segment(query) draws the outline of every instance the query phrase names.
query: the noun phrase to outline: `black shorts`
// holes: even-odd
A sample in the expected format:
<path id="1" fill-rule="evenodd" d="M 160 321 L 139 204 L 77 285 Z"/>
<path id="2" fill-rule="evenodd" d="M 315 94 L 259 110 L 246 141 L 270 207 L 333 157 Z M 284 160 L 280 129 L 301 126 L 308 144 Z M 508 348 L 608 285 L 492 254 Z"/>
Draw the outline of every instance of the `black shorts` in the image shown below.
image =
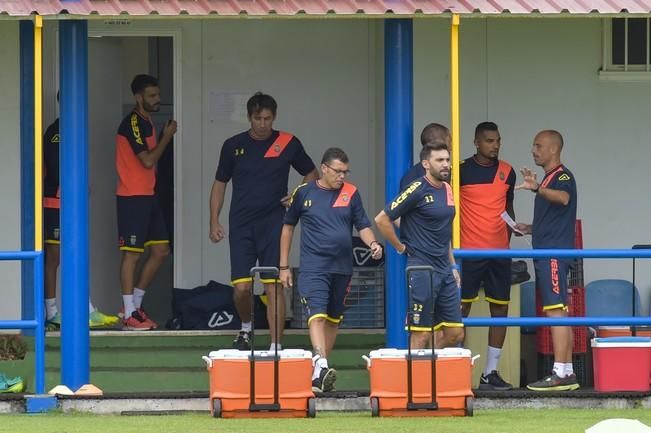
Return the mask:
<path id="1" fill-rule="evenodd" d="M 233 226 L 231 221 L 229 232 L 229 239 L 231 270 L 231 285 L 251 281 L 250 269 L 256 266 L 266 266 L 277 267 L 279 263 L 279 247 L 282 222 L 285 212 L 282 208 L 266 217 L 245 226 Z M 261 278 L 262 283 L 273 283 L 277 281 L 277 276 L 262 273 Z"/>
<path id="2" fill-rule="evenodd" d="M 313 318 L 323 317 L 330 322 L 335 324 L 339 324 L 343 318 L 343 314 L 345 306 L 345 299 L 350 289 L 351 275 L 327 273 L 300 272 L 298 276 L 297 287 L 301 302 L 305 308 L 308 325 Z"/>
<path id="3" fill-rule="evenodd" d="M 536 280 L 536 287 L 541 297 L 543 311 L 561 308 L 567 308 L 567 280 L 569 269 L 569 263 L 560 259 L 551 258 L 549 259 L 533 260 Z"/>
<path id="4" fill-rule="evenodd" d="M 60 245 L 60 209 L 56 208 L 44 208 L 44 240 L 45 244 L 51 244 Z"/>
<path id="5" fill-rule="evenodd" d="M 162 211 L 155 196 L 116 196 L 119 243 L 119 249 L 123 251 L 144 252 L 145 247 L 155 244 L 169 244 L 169 239 Z"/>
<path id="6" fill-rule="evenodd" d="M 460 305 L 460 293 L 451 269 L 446 272 L 413 271 L 409 275 L 409 291 L 410 295 L 408 307 L 409 313 L 406 321 L 411 331 L 429 332 L 444 327 L 463 327 Z M 407 265 L 422 265 L 426 263 L 418 263 L 410 258 Z"/>
<path id="7" fill-rule="evenodd" d="M 507 305 L 510 300 L 511 278 L 511 259 L 495 259 L 472 260 L 462 260 L 461 266 L 462 296 L 462 302 L 466 303 L 473 302 L 479 299 L 479 290 L 483 287 L 486 301 L 497 304 Z"/>

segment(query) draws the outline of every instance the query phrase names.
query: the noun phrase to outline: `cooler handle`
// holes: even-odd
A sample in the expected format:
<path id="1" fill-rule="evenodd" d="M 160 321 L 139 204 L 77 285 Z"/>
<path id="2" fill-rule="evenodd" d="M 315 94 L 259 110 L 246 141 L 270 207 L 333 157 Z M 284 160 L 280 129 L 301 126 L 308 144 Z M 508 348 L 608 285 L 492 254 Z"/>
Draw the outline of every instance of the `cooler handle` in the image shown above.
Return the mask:
<path id="1" fill-rule="evenodd" d="M 363 358 L 367 365 L 367 368 L 370 368 L 371 366 L 371 360 L 368 356 L 364 355 L 362 355 L 362 360 Z"/>
<path id="2" fill-rule="evenodd" d="M 207 368 L 212 368 L 212 359 L 206 356 L 202 356 L 202 358 L 206 364 Z"/>
<path id="3" fill-rule="evenodd" d="M 474 365 L 475 361 L 481 357 L 481 354 L 478 354 L 474 356 L 471 359 L 471 365 L 475 366 Z"/>

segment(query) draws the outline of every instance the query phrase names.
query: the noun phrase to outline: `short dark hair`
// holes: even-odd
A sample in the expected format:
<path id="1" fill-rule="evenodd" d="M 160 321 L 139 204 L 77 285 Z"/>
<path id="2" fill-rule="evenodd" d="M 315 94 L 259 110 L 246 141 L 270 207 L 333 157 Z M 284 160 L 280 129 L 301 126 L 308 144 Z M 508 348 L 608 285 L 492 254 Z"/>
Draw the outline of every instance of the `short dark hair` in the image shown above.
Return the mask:
<path id="1" fill-rule="evenodd" d="M 498 131 L 498 126 L 495 122 L 486 121 L 478 124 L 475 129 L 475 139 L 479 139 L 481 135 L 482 134 L 487 131 Z"/>
<path id="2" fill-rule="evenodd" d="M 139 74 L 134 77 L 131 83 L 131 90 L 133 95 L 140 94 L 148 87 L 159 87 L 158 79 L 150 75 L 144 74 Z"/>
<path id="3" fill-rule="evenodd" d="M 542 130 L 539 134 L 543 133 L 551 136 L 556 140 L 560 147 L 562 149 L 564 145 L 564 140 L 562 135 L 559 131 L 550 129 L 546 130 Z"/>
<path id="4" fill-rule="evenodd" d="M 275 100 L 271 95 L 265 94 L 261 92 L 256 92 L 247 102 L 247 113 L 250 118 L 254 113 L 258 113 L 265 109 L 267 109 L 271 111 L 274 117 L 276 116 L 277 108 L 277 104 Z"/>
<path id="5" fill-rule="evenodd" d="M 343 163 L 346 164 L 350 161 L 346 153 L 342 149 L 335 147 L 331 147 L 326 150 L 323 155 L 321 162 L 323 164 L 328 164 L 335 160 L 338 160 Z"/>
<path id="6" fill-rule="evenodd" d="M 424 145 L 434 143 L 445 143 L 447 138 L 450 134 L 449 130 L 446 126 L 436 123 L 430 123 L 423 129 L 420 136 L 421 144 Z"/>
<path id="7" fill-rule="evenodd" d="M 426 160 L 428 160 L 430 156 L 432 151 L 447 150 L 449 153 L 449 149 L 445 143 L 433 143 L 431 144 L 427 144 L 423 146 L 420 152 L 420 159 L 421 161 Z"/>

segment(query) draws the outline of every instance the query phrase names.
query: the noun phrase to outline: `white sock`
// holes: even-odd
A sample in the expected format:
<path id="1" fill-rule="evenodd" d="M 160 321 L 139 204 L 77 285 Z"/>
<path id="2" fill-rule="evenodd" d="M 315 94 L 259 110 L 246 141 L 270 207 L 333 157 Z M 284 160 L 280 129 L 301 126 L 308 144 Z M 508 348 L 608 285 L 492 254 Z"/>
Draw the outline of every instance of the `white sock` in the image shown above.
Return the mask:
<path id="1" fill-rule="evenodd" d="M 313 371 L 312 380 L 319 378 L 322 369 L 327 369 L 328 367 L 327 359 L 322 357 L 318 356 L 316 360 L 315 365 Z"/>
<path id="2" fill-rule="evenodd" d="M 564 372 L 564 363 L 556 362 L 554 362 L 553 367 L 553 374 L 555 374 L 560 378 L 561 378 L 565 377 Z"/>
<path id="3" fill-rule="evenodd" d="M 325 369 L 329 368 L 328 365 L 327 359 L 322 357 L 319 357 L 316 362 L 315 365 L 320 369 L 326 368 Z"/>
<path id="4" fill-rule="evenodd" d="M 130 318 L 132 314 L 136 309 L 134 303 L 134 296 L 132 295 L 122 295 L 123 299 L 124 309 L 124 315 L 125 319 L 126 319 Z"/>
<path id="5" fill-rule="evenodd" d="M 248 322 L 242 322 L 241 325 L 241 331 L 247 332 L 251 332 L 252 326 L 251 322 L 250 321 Z"/>
<path id="6" fill-rule="evenodd" d="M 571 363 L 566 363 L 562 364 L 564 365 L 563 371 L 564 375 L 563 377 L 566 377 L 574 374 L 573 367 L 573 363 L 569 362 Z"/>
<path id="7" fill-rule="evenodd" d="M 485 376 L 489 374 L 493 371 L 497 371 L 498 365 L 502 350 L 501 348 L 496 348 L 488 345 L 487 356 L 487 360 L 484 372 Z"/>
<path id="8" fill-rule="evenodd" d="M 276 343 L 272 342 L 270 345 L 270 349 L 269 350 L 270 352 L 274 352 L 277 346 L 277 350 L 280 351 L 282 350 L 282 346 L 280 343 Z"/>
<path id="9" fill-rule="evenodd" d="M 96 311 L 96 310 L 91 301 L 89 299 L 89 314 L 91 314 Z"/>
<path id="10" fill-rule="evenodd" d="M 142 289 L 138 288 L 134 288 L 133 295 L 133 300 L 134 306 L 136 309 L 140 309 L 142 304 L 143 299 L 145 295 L 146 291 Z"/>
<path id="11" fill-rule="evenodd" d="M 47 298 L 45 299 L 46 311 L 46 316 L 47 320 L 52 319 L 58 312 L 57 306 L 56 303 L 56 298 Z"/>

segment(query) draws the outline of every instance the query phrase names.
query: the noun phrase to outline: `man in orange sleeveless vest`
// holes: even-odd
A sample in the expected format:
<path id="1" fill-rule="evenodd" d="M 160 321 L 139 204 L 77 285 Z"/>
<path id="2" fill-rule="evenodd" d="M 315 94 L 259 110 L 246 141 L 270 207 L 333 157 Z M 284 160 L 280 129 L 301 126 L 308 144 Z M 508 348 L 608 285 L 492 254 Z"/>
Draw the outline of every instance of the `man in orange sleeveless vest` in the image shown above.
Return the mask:
<path id="1" fill-rule="evenodd" d="M 329 368 L 327 358 L 333 350 L 339 324 L 343 318 L 344 300 L 349 288 L 353 269 L 352 230 L 353 226 L 357 229 L 363 242 L 370 247 L 372 258 L 379 259 L 382 254 L 382 247 L 376 240 L 369 220 L 364 210 L 360 194 L 355 186 L 344 181 L 349 172 L 349 159 L 345 152 L 338 148 L 328 148 L 324 154 L 321 164 L 321 175 L 319 179 L 301 185 L 293 192 L 290 206 L 284 218 L 280 244 L 280 278 L 285 287 L 293 287 L 293 281 L 289 265 L 289 255 L 295 226 L 302 221 L 300 257 L 300 272 L 297 283 L 298 291 L 307 314 L 310 337 L 316 358 L 313 374 L 313 392 L 333 391 L 336 377 L 335 369 Z"/>
<path id="2" fill-rule="evenodd" d="M 277 104 L 272 96 L 258 92 L 247 101 L 247 110 L 250 129 L 226 140 L 222 147 L 210 199 L 210 229 L 209 236 L 212 242 L 220 242 L 225 236 L 225 231 L 219 219 L 227 183 L 232 180 L 233 188 L 229 217 L 229 240 L 231 267 L 231 282 L 234 287 L 234 303 L 243 326 L 233 343 L 235 349 L 250 350 L 249 340 L 251 329 L 250 304 L 250 291 L 253 285 L 249 270 L 257 264 L 261 266 L 278 266 L 280 234 L 286 204 L 289 199 L 287 189 L 290 166 L 304 176 L 303 183 L 318 178 L 318 173 L 312 161 L 305 151 L 301 142 L 291 134 L 273 129 L 272 126 L 276 116 Z M 280 348 L 280 339 L 283 333 L 285 314 L 285 304 L 282 286 L 275 294 L 277 281 L 274 276 L 262 274 L 261 278 L 269 301 L 267 313 L 272 339 L 271 349 Z M 277 309 L 278 317 L 273 316 Z M 277 333 L 278 341 L 274 340 Z"/>
<path id="3" fill-rule="evenodd" d="M 134 109 L 123 119 L 118 128 L 116 140 L 116 166 L 118 177 L 116 196 L 119 242 L 119 248 L 122 253 L 120 274 L 123 303 L 123 330 L 149 330 L 157 328 L 157 324 L 149 318 L 142 307 L 142 302 L 148 287 L 170 252 L 168 235 L 163 214 L 154 191 L 156 180 L 156 167 L 158 162 L 177 130 L 177 122 L 169 119 L 163 129 L 160 142 L 157 138 L 157 132 L 150 115 L 160 110 L 160 90 L 157 78 L 140 73 L 132 79 L 131 88 L 136 103 Z M 136 267 L 145 249 L 149 247 L 149 254 L 141 269 L 139 277 L 136 281 Z"/>
<path id="4" fill-rule="evenodd" d="M 461 249 L 509 249 L 510 231 L 501 216 L 505 211 L 513 218 L 513 196 L 516 174 L 507 162 L 498 159 L 501 142 L 501 137 L 497 125 L 492 122 L 483 122 L 476 126 L 474 142 L 477 150 L 475 155 L 463 161 L 460 167 L 460 203 Z M 510 297 L 511 277 L 511 259 L 494 259 L 466 260 L 462 261 L 462 313 L 465 318 L 470 312 L 472 303 L 480 298 L 478 294 L 480 287 L 484 287 L 485 299 L 489 304 L 491 317 L 507 317 Z M 490 327 L 489 331 L 486 367 L 480 379 L 479 389 L 498 390 L 510 390 L 512 386 L 501 378 L 497 369 L 507 329 L 503 327 Z"/>

